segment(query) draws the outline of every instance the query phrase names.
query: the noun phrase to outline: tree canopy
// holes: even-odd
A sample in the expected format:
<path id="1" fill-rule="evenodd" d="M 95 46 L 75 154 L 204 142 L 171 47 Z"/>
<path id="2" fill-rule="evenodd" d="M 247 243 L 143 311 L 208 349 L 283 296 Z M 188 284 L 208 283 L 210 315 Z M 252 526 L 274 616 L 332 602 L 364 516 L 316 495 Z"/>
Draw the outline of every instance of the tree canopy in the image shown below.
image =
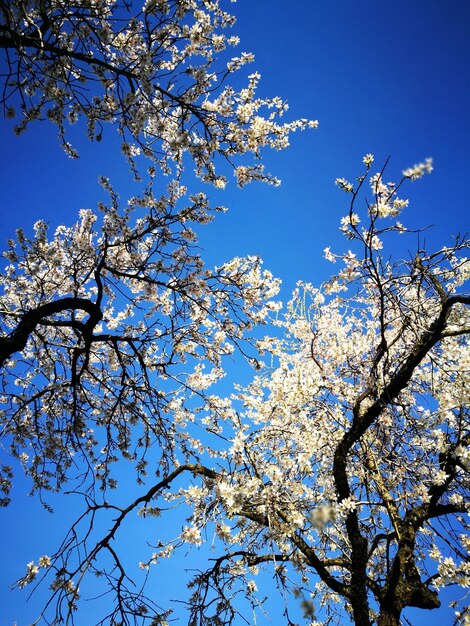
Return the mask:
<path id="1" fill-rule="evenodd" d="M 145 579 L 160 561 L 192 546 L 212 545 L 215 556 L 193 575 L 186 603 L 188 624 L 219 626 L 239 623 L 247 606 L 262 612 L 264 599 L 255 582 L 267 572 L 285 604 L 282 620 L 297 624 L 299 604 L 306 624 L 398 625 L 405 608 L 437 609 L 444 586 L 469 587 L 468 520 L 470 415 L 468 409 L 469 350 L 468 238 L 461 236 L 438 250 L 419 249 L 402 260 L 391 253 L 397 237 L 418 238 L 401 220 L 408 203 L 401 188 L 433 171 L 430 159 L 404 170 L 397 184 L 387 182 L 388 165 L 374 169 L 374 155 L 366 154 L 357 180 L 336 179 L 346 207 L 340 226 L 350 249 L 323 252 L 340 269 L 322 286 L 300 283 L 286 309 L 278 302 L 279 282 L 256 257 L 235 258 L 215 268 L 206 267 L 197 244 L 197 233 L 222 207 L 211 208 L 206 193 L 186 189 L 184 170 L 192 167 L 200 179 L 222 189 L 232 168 L 239 186 L 251 181 L 277 182 L 262 169 L 261 149 L 287 147 L 290 132 L 316 126 L 316 121 L 278 122 L 287 107 L 279 98 L 257 98 L 258 74 L 253 73 L 242 88 L 232 75 L 252 59 L 249 53 L 226 59 L 226 48 L 239 42 L 224 32 L 234 21 L 214 0 L 148 1 L 139 13 L 132 4 L 107 1 L 12 0 L 0 6 L 0 49 L 4 55 L 2 103 L 7 117 L 18 115 L 17 132 L 43 117 L 55 123 L 66 152 L 76 156 L 67 136 L 69 124 L 83 126 L 91 140 L 101 140 L 107 124 L 118 131 L 122 151 L 139 183 L 139 192 L 125 204 L 106 177 L 100 181 L 109 198 L 94 210 L 81 210 L 77 223 L 50 231 L 43 220 L 35 222 L 33 236 L 21 228 L 7 246 L 0 282 L 1 451 L 19 461 L 37 496 L 47 505 L 48 492 L 82 494 L 84 510 L 52 553 L 29 563 L 18 587 L 33 585 L 43 576 L 50 585 L 50 598 L 37 623 L 79 623 L 82 601 L 106 592 L 108 601 L 96 609 L 96 624 L 169 624 L 174 610 L 146 592 Z M 130 568 L 119 534 L 136 514 L 156 523 L 138 567 Z M 253 369 L 252 382 L 226 394 L 219 384 L 224 375 L 236 382 L 236 360 L 244 359 Z M 13 461 L 1 466 L 2 505 L 7 507 L 14 478 Z M 124 502 L 120 489 L 123 473 L 135 479 L 139 495 Z M 163 540 L 162 524 L 174 509 L 181 510 L 177 531 Z M 468 604 L 454 595 L 461 623 L 468 619 Z"/>
<path id="2" fill-rule="evenodd" d="M 264 146 L 280 149 L 287 147 L 289 132 L 317 124 L 302 119 L 284 125 L 277 122 L 288 106 L 279 98 L 266 99 L 255 96 L 259 75 L 253 72 L 242 90 L 228 84 L 229 77 L 254 59 L 250 52 L 224 58 L 223 51 L 238 44 L 238 38 L 225 33 L 235 19 L 221 8 L 218 1 L 200 0 L 150 0 L 137 11 L 131 2 L 110 0 L 69 2 L 12 0 L 1 4 L 0 45 L 6 58 L 1 102 L 8 118 L 20 112 L 22 117 L 14 129 L 20 134 L 32 120 L 47 119 L 56 124 L 62 144 L 71 157 L 77 156 L 76 150 L 66 138 L 66 127 L 84 118 L 89 139 L 101 141 L 105 123 L 113 122 L 122 138 L 121 150 L 135 169 L 135 158 L 142 153 L 168 174 L 182 172 L 184 154 L 189 154 L 199 177 L 223 188 L 226 177 L 218 174 L 214 162 L 217 154 L 232 164 L 242 155 L 250 154 L 255 157 L 254 162 L 238 163 L 234 170 L 240 185 L 256 179 L 275 182 L 274 178 L 266 174 L 257 158 Z"/>

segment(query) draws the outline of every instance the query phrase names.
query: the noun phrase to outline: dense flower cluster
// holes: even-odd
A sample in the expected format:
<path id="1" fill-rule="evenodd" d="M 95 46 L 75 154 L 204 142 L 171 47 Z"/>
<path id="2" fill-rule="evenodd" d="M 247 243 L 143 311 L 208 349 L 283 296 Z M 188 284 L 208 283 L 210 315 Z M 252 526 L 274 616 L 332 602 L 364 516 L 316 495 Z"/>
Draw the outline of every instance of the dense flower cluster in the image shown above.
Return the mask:
<path id="1" fill-rule="evenodd" d="M 195 247 L 191 224 L 210 220 L 206 199 L 199 194 L 184 204 L 185 189 L 172 183 L 164 197 L 155 198 L 150 184 L 144 199 L 133 198 L 123 211 L 107 179 L 102 181 L 112 200 L 97 213 L 82 211 L 74 228 L 60 227 L 51 238 L 43 221 L 36 223 L 34 240 L 19 231 L 10 246 L 0 305 L 5 329 L 12 329 L 1 345 L 5 379 L 1 400 L 9 419 L 3 426 L 15 454 L 40 490 L 55 488 L 71 478 L 79 457 L 91 484 L 100 483 L 107 500 L 96 497 L 80 524 L 86 523 L 80 537 L 75 526 L 57 554 L 29 563 L 19 586 L 34 582 L 41 568 L 54 573 L 51 590 L 76 610 L 87 572 L 93 572 L 102 551 L 110 551 L 114 565 L 106 580 L 116 590 L 119 616 L 124 584 L 111 573 L 124 567 L 110 543 L 131 511 L 148 518 L 160 518 L 166 505 L 189 507 L 191 515 L 167 540 L 159 541 L 139 567 L 145 572 L 180 549 L 210 543 L 222 552 L 211 569 L 198 573 L 191 584 L 190 619 L 199 624 L 210 618 L 214 601 L 227 624 L 234 620 L 234 597 L 240 592 L 254 608 L 261 604 L 254 576 L 269 567 L 279 586 L 301 599 L 307 622 L 320 624 L 315 607 L 328 607 L 328 623 L 353 618 L 358 623 L 386 623 L 408 606 L 437 608 L 439 588 L 448 585 L 468 586 L 470 574 L 465 554 L 470 542 L 468 523 L 470 416 L 468 412 L 470 303 L 465 287 L 470 271 L 465 239 L 429 255 L 421 250 L 414 259 L 392 263 L 384 251 L 388 235 L 407 231 L 396 219 L 408 203 L 395 197 L 400 184 L 382 183 L 382 175 L 370 175 L 372 155 L 365 155 L 366 172 L 349 192 L 353 200 L 340 226 L 353 250 L 335 254 L 327 247 L 325 256 L 345 267 L 320 289 L 300 283 L 283 317 L 275 300 L 280 285 L 256 258 L 237 258 L 212 271 L 205 269 Z M 110 492 L 118 483 L 112 467 L 122 457 L 134 463 L 140 485 L 149 482 L 148 460 L 163 478 L 125 508 L 113 507 L 118 513 L 107 535 L 95 544 L 90 539 L 97 511 L 108 512 Z M 228 398 L 217 394 L 217 383 L 226 373 L 225 357 L 240 348 L 259 372 L 251 383 Z M 368 176 L 374 199 L 363 214 L 357 211 L 354 200 Z M 250 329 L 271 319 L 277 327 L 276 334 L 245 341 Z M 168 617 L 146 600 L 145 610 L 163 622 Z M 124 588 L 132 602 L 144 600 Z M 2 489 L 7 493 L 11 475 L 5 476 Z M 230 601 L 224 600 L 224 588 L 231 588 Z M 27 325 L 24 346 L 20 336 Z M 185 475 L 192 480 L 176 484 Z"/>
<path id="2" fill-rule="evenodd" d="M 369 201 L 367 214 L 359 216 L 352 209 L 341 221 L 346 237 L 364 254 L 324 252 L 328 260 L 344 262 L 346 268 L 322 289 L 300 283 L 288 307 L 288 314 L 276 322 L 284 334 L 257 341 L 270 367 L 229 400 L 211 398 L 207 408 L 214 421 L 222 422 L 224 438 L 231 432 L 231 447 L 221 456 L 228 464 L 214 487 L 186 490 L 183 497 L 194 506 L 193 520 L 201 531 L 212 523 L 229 528 L 216 534 L 225 544 L 225 568 L 214 568 L 198 578 L 199 601 L 209 589 L 218 590 L 236 564 L 247 590 L 254 566 L 270 568 L 280 584 L 315 607 L 329 606 L 328 620 L 311 623 L 342 623 L 348 619 L 340 606 L 358 623 L 386 623 L 408 606 L 439 607 L 438 589 L 448 584 L 469 587 L 469 567 L 464 556 L 470 543 L 468 454 L 470 437 L 469 391 L 470 353 L 468 344 L 470 300 L 464 286 L 470 275 L 470 261 L 463 255 L 469 243 L 458 240 L 455 246 L 393 265 L 378 244 L 391 232 L 401 233 L 404 227 L 392 222 L 408 203 L 395 198 L 399 184 L 382 184 L 382 174 L 370 176 L 371 155 L 365 155 L 366 174 L 359 179 L 359 187 L 369 175 L 375 204 Z M 358 190 L 342 179 L 338 185 L 356 197 Z M 422 173 L 430 170 L 430 161 L 413 169 Z M 444 539 L 439 549 L 432 543 L 437 535 Z M 405 169 L 404 178 L 416 178 Z M 366 545 L 365 557 L 357 546 Z M 433 569 L 430 557 L 438 562 Z"/>
<path id="3" fill-rule="evenodd" d="M 179 436 L 186 438 L 185 423 L 195 419 L 187 397 L 203 395 L 223 374 L 222 359 L 233 352 L 254 325 L 262 323 L 277 305 L 272 300 L 278 290 L 278 283 L 256 258 L 237 258 L 213 270 L 206 269 L 194 245 L 195 236 L 190 225 L 203 223 L 210 219 L 205 196 L 192 196 L 187 205 L 182 204 L 185 190 L 172 184 L 166 195 L 155 199 L 149 187 L 145 197 L 147 216 L 137 217 L 143 206 L 135 197 L 122 212 L 107 181 L 102 181 L 113 197 L 110 206 L 102 205 L 99 213 L 83 210 L 75 227 L 60 226 L 51 238 L 43 221 L 35 224 L 35 239 L 29 239 L 20 229 L 6 254 L 10 261 L 0 279 L 3 332 L 14 338 L 21 330 L 20 319 L 28 319 L 29 330 L 19 364 L 16 354 L 8 354 L 8 339 L 3 339 L 3 369 L 6 380 L 0 400 L 8 418 L 3 431 L 10 440 L 10 451 L 20 459 L 37 489 L 56 488 L 67 479 L 68 468 L 83 455 L 103 489 L 117 485 L 110 468 L 122 456 L 134 462 L 139 475 L 145 475 L 145 452 L 159 440 L 163 463 L 171 463 Z"/>
<path id="4" fill-rule="evenodd" d="M 123 153 L 137 175 L 140 155 L 153 159 L 166 173 L 182 171 L 185 153 L 190 155 L 198 176 L 220 187 L 225 186 L 225 176 L 218 173 L 214 160 L 218 154 L 231 164 L 241 155 L 252 154 L 256 160 L 236 164 L 235 173 L 239 184 L 243 185 L 254 179 L 276 182 L 264 169 L 258 158 L 263 147 L 287 148 L 289 134 L 297 129 L 317 126 L 315 121 L 301 120 L 280 124 L 279 119 L 287 109 L 287 104 L 279 98 L 258 98 L 256 94 L 260 74 L 252 72 L 244 89 L 238 90 L 227 84 L 231 75 L 253 61 L 253 55 L 245 52 L 230 57 L 229 49 L 239 44 L 238 37 L 226 33 L 236 20 L 222 8 L 218 0 L 171 0 L 146 2 L 136 13 L 132 3 L 110 0 L 81 0 L 73 5 L 57 1 L 14 0 L 0 5 L 0 49 L 4 49 L 8 61 L 1 100 L 9 117 L 22 114 L 15 131 L 22 132 L 31 121 L 46 118 L 56 124 L 63 147 L 72 158 L 78 155 L 66 137 L 66 127 L 85 118 L 89 139 L 102 140 L 104 123 L 114 123 L 120 132 Z"/>

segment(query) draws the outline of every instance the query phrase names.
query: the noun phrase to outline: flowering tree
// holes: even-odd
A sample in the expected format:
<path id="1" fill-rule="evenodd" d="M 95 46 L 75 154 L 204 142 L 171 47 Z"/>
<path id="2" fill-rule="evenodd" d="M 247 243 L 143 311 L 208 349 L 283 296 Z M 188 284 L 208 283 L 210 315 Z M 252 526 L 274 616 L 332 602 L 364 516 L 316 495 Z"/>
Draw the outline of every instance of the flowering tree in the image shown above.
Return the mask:
<path id="1" fill-rule="evenodd" d="M 270 356 L 271 367 L 227 403 L 220 399 L 218 413 L 209 407 L 210 416 L 220 416 L 222 432 L 233 442 L 216 474 L 206 475 L 200 484 L 179 492 L 194 506 L 192 542 L 210 522 L 226 547 L 212 567 L 196 576 L 192 608 L 194 623 L 206 624 L 203 614 L 215 593 L 226 623 L 231 623 L 231 596 L 235 579 L 254 598 L 257 585 L 252 578 L 262 568 L 271 570 L 280 588 L 302 598 L 307 624 L 343 624 L 350 617 L 356 625 L 398 626 L 405 608 L 434 609 L 440 607 L 439 590 L 446 585 L 467 588 L 470 582 L 468 521 L 470 417 L 468 410 L 470 299 L 464 287 L 470 266 L 463 254 L 469 243 L 459 237 L 453 245 L 430 254 L 421 249 L 411 259 L 393 262 L 385 251 L 387 240 L 408 230 L 396 219 L 408 203 L 396 195 L 403 181 L 416 179 L 432 169 L 431 160 L 404 171 L 400 184 L 384 183 L 383 171 L 370 177 L 372 154 L 363 158 L 367 169 L 355 185 L 342 178 L 336 182 L 351 197 L 349 212 L 341 219 L 341 229 L 356 250 L 337 255 L 327 248 L 324 255 L 332 262 L 342 262 L 342 270 L 321 289 L 299 284 L 285 317 L 276 323 L 284 330 L 283 338 L 266 337 L 257 345 Z M 373 192 L 364 216 L 357 209 L 357 196 L 368 178 Z M 469 623 L 468 605 L 463 598 L 455 623 Z M 286 604 L 286 623 L 294 624 Z M 452 605 L 459 607 L 457 592 Z"/>
<path id="2" fill-rule="evenodd" d="M 289 592 L 303 608 L 306 623 L 315 624 L 398 625 L 406 607 L 437 609 L 442 586 L 469 586 L 467 519 L 469 454 L 468 373 L 469 296 L 464 289 L 469 270 L 464 237 L 432 254 L 421 249 L 409 260 L 392 261 L 386 251 L 390 241 L 409 232 L 397 219 L 408 203 L 397 196 L 401 184 L 432 170 L 429 161 L 404 171 L 400 184 L 384 183 L 383 171 L 371 176 L 372 155 L 364 157 L 365 171 L 355 185 L 341 178 L 337 182 L 351 200 L 340 227 L 354 249 L 339 255 L 326 248 L 325 258 L 341 264 L 340 272 L 320 289 L 300 284 L 283 318 L 279 316 L 278 283 L 256 258 L 235 259 L 215 269 L 206 269 L 197 249 L 195 230 L 214 216 L 204 193 L 187 194 L 180 175 L 190 162 L 202 180 L 223 188 L 228 162 L 241 185 L 256 179 L 275 182 L 258 161 L 262 147 L 285 148 L 290 132 L 316 122 L 277 123 L 287 107 L 281 100 L 256 98 L 257 74 L 239 91 L 227 84 L 231 74 L 252 59 L 248 53 L 223 61 L 224 50 L 238 41 L 223 32 L 234 21 L 215 0 L 151 1 L 137 14 L 129 2 L 95 1 L 11 0 L 0 5 L 0 44 L 6 63 L 2 101 L 7 116 L 22 115 L 15 129 L 20 133 L 33 120 L 47 118 L 56 124 L 62 144 L 71 157 L 77 154 L 66 138 L 67 125 L 85 120 L 89 139 L 101 140 L 106 121 L 118 128 L 122 150 L 137 178 L 146 176 L 147 188 L 123 206 L 108 179 L 101 181 L 110 198 L 95 211 L 81 211 L 77 224 L 49 233 L 45 222 L 37 221 L 33 238 L 21 229 L 6 251 L 7 264 L 0 278 L 0 362 L 3 447 L 21 463 L 43 503 L 49 490 L 82 493 L 85 508 L 54 553 L 30 562 L 19 587 L 34 583 L 42 574 L 50 581 L 51 599 L 39 621 L 71 624 L 82 597 L 108 590 L 111 600 L 97 624 L 166 624 L 172 611 L 145 593 L 145 578 L 158 562 L 182 549 L 210 543 L 219 555 L 193 577 L 188 607 L 191 626 L 233 624 L 246 603 L 263 608 L 255 580 L 258 572 L 269 571 L 285 601 L 285 622 L 294 624 Z M 185 517 L 174 532 L 155 523 L 159 535 L 133 572 L 118 537 L 134 514 L 154 519 L 179 505 Z M 226 398 L 218 386 L 233 352 L 244 355 L 260 372 L 249 386 Z M 138 496 L 125 502 L 117 488 L 125 464 L 137 480 Z M 1 504 L 7 506 L 14 473 L 9 461 L 0 467 Z M 275 336 L 253 339 L 252 328 L 269 320 L 277 326 Z M 368 179 L 372 193 L 363 216 L 356 202 Z M 161 170 L 174 180 L 154 191 Z M 469 621 L 465 600 L 458 606 L 458 621 Z"/>
<path id="3" fill-rule="evenodd" d="M 108 619 L 114 624 L 147 619 L 160 622 L 165 614 L 131 586 L 120 554 L 111 543 L 124 518 L 139 505 L 149 505 L 153 497 L 147 493 L 125 508 L 108 504 L 110 490 L 117 488 L 117 460 L 132 463 L 138 485 L 143 485 L 150 464 L 153 476 L 163 477 L 154 493 L 184 471 L 205 472 L 199 464 L 203 445 L 187 425 L 209 400 L 207 389 L 223 376 L 222 359 L 236 351 L 249 359 L 255 356 L 248 333 L 277 306 L 271 299 L 278 292 L 278 283 L 256 258 L 237 259 L 212 270 L 205 268 L 197 248 L 195 229 L 211 220 L 218 207 L 211 209 L 205 193 L 188 194 L 180 179 L 186 164 L 191 164 L 200 180 L 224 188 L 226 172 L 232 167 L 240 187 L 252 180 L 278 182 L 264 171 L 260 159 L 262 147 L 285 148 L 291 131 L 316 126 L 316 122 L 277 123 L 288 106 L 278 98 L 256 98 L 259 75 L 251 73 L 243 90 L 229 86 L 228 77 L 253 59 L 250 53 L 224 59 L 224 50 L 239 41 L 223 32 L 235 20 L 214 1 L 201 0 L 149 2 L 138 12 L 130 2 L 53 2 L 12 0 L 0 6 L 0 48 L 4 62 L 2 102 L 6 117 L 21 116 L 14 130 L 21 133 L 32 120 L 47 119 L 56 124 L 62 145 L 71 158 L 78 154 L 66 138 L 67 125 L 85 122 L 89 139 L 101 141 L 106 121 L 118 129 L 122 149 L 137 179 L 145 178 L 147 187 L 123 207 L 109 180 L 101 178 L 110 200 L 99 205 L 97 212 L 83 211 L 74 227 L 61 226 L 52 235 L 43 221 L 35 223 L 33 238 L 20 228 L 5 254 L 7 264 L 0 278 L 0 352 L 3 449 L 19 460 L 44 504 L 47 491 L 67 490 L 84 495 L 84 513 L 53 557 L 42 556 L 38 565 L 53 573 L 52 588 L 57 604 L 53 622 L 69 621 L 79 598 L 78 584 L 88 571 L 103 575 L 116 597 Z M 109 535 L 90 547 L 96 520 L 102 514 L 119 512 Z M 7 506 L 14 476 L 10 461 L 1 465 L 1 504 Z M 36 579 L 39 567 L 31 562 L 20 587 Z M 163 174 L 172 178 L 155 193 L 155 182 Z M 143 514 L 150 515 L 151 506 L 144 506 Z"/>
<path id="4" fill-rule="evenodd" d="M 56 0 L 8 0 L 0 5 L 0 45 L 5 57 L 4 85 L 0 100 L 8 118 L 21 112 L 21 118 L 14 129 L 21 133 L 32 120 L 47 118 L 57 125 L 60 139 L 69 156 L 77 156 L 76 149 L 66 140 L 66 126 L 85 118 L 88 138 L 100 141 L 103 135 L 103 123 L 108 122 L 115 124 L 122 139 L 122 150 L 137 175 L 136 158 L 142 153 L 160 166 L 165 173 L 182 171 L 184 153 L 191 155 L 198 176 L 221 187 L 225 186 L 225 176 L 217 173 L 214 160 L 217 155 L 232 164 L 238 161 L 234 170 L 240 186 L 254 179 L 276 182 L 274 178 L 265 173 L 259 159 L 261 149 L 265 146 L 281 149 L 287 146 L 289 132 L 317 123 L 303 120 L 281 125 L 276 121 L 288 107 L 280 98 L 264 99 L 255 97 L 259 74 L 252 73 L 245 88 L 236 90 L 226 82 L 231 75 L 254 58 L 248 52 L 223 60 L 224 50 L 238 44 L 238 38 L 225 32 L 236 20 L 219 6 L 219 0 L 148 0 L 139 11 L 133 2 L 110 0 L 82 0 L 73 3 Z M 256 160 L 241 163 L 239 157 L 249 152 Z"/>
<path id="5" fill-rule="evenodd" d="M 430 161 L 404 171 L 400 184 L 383 183 L 383 171 L 370 177 L 371 155 L 365 156 L 366 171 L 355 186 L 342 178 L 336 182 L 351 198 L 349 211 L 341 221 L 341 229 L 356 250 L 337 255 L 327 248 L 324 256 L 343 267 L 322 289 L 300 284 L 284 317 L 275 321 L 284 334 L 257 340 L 259 376 L 229 399 L 208 390 L 222 373 L 221 356 L 241 343 L 244 328 L 264 320 L 278 305 L 269 299 L 278 289 L 270 274 L 261 274 L 257 260 L 238 259 L 212 272 L 200 270 L 198 257 L 188 253 L 190 237 L 182 230 L 170 244 L 153 235 L 147 221 L 128 229 L 129 214 L 120 218 L 114 205 L 103 207 L 103 231 L 95 242 L 95 218 L 87 211 L 73 230 L 60 229 L 49 242 L 40 223 L 33 242 L 20 236 L 21 253 L 12 247 L 4 303 L 20 298 L 20 323 L 13 309 L 5 318 L 15 330 L 3 342 L 5 376 L 3 402 L 7 404 L 12 449 L 41 490 L 66 480 L 73 453 L 81 455 L 87 480 L 86 509 L 55 554 L 30 563 L 20 586 L 33 582 L 41 571 L 52 577 L 56 622 L 71 620 L 89 573 L 101 574 L 114 593 L 114 607 L 101 623 L 166 623 L 172 608 L 162 609 L 131 587 L 117 539 L 121 528 L 135 512 L 144 517 L 159 517 L 167 507 L 190 506 L 191 516 L 172 537 L 160 539 L 139 565 L 144 573 L 179 550 L 209 542 L 220 552 L 208 568 L 195 574 L 188 604 L 191 624 L 233 624 L 238 617 L 238 593 L 255 607 L 263 605 L 254 577 L 270 570 L 283 597 L 300 598 L 307 624 L 343 624 L 349 617 L 356 625 L 398 625 L 405 608 L 438 609 L 440 589 L 448 585 L 468 587 L 468 447 L 470 436 L 468 405 L 468 337 L 470 323 L 465 285 L 470 265 L 463 254 L 469 243 L 462 238 L 432 254 L 420 249 L 411 259 L 394 262 L 385 253 L 387 241 L 409 232 L 397 219 L 408 203 L 396 195 L 403 181 L 416 179 L 432 169 Z M 113 463 L 121 456 L 135 463 L 142 493 L 125 506 L 112 503 Z M 192 263 L 189 280 L 160 279 L 166 264 L 182 262 Z M 356 200 L 367 178 L 373 191 L 364 216 L 359 213 Z M 146 460 L 158 458 L 156 479 L 146 475 Z M 457 622 L 466 623 L 466 602 L 459 606 L 456 593 Z M 34 308 L 26 302 L 42 289 L 45 302 Z M 113 519 L 102 533 L 97 520 L 111 511 Z M 183 209 L 192 220 L 204 214 L 200 206 Z M 51 311 L 47 307 L 59 284 L 64 290 Z M 25 443 L 32 443 L 34 457 L 24 454 Z M 19 344 L 25 326 L 29 332 L 27 344 Z M 294 623 L 286 598 L 285 620 Z M 211 363 L 211 372 L 202 371 L 201 361 Z"/>
<path id="6" fill-rule="evenodd" d="M 110 206 L 101 206 L 101 216 L 82 210 L 78 223 L 71 228 L 59 227 L 50 239 L 44 222 L 36 222 L 33 240 L 20 231 L 6 254 L 10 262 L 0 279 L 2 287 L 0 302 L 3 335 L 0 339 L 2 374 L 2 435 L 11 455 L 19 459 L 45 504 L 44 493 L 65 488 L 85 494 L 85 517 L 91 526 L 81 537 L 75 525 L 53 560 L 44 557 L 40 563 L 54 569 L 52 587 L 59 597 L 56 620 L 67 620 L 79 595 L 73 577 L 81 578 L 88 569 L 96 573 L 103 566 L 95 562 L 100 551 L 107 550 L 115 561 L 107 577 L 118 598 L 112 619 L 128 623 L 129 615 L 140 616 L 144 605 L 140 594 L 126 594 L 124 567 L 110 541 L 122 520 L 136 505 L 120 511 L 112 534 L 90 550 L 91 530 L 100 511 L 116 513 L 109 491 L 118 487 L 114 465 L 127 461 L 134 467 L 137 484 L 144 484 L 149 466 L 152 476 L 165 476 L 162 484 L 199 460 L 201 445 L 185 425 L 206 397 L 206 390 L 223 375 L 222 358 L 237 349 L 246 355 L 246 334 L 253 325 L 262 323 L 274 305 L 269 299 L 278 292 L 278 283 L 268 271 L 262 271 L 258 258 L 236 259 L 211 271 L 205 268 L 194 247 L 191 223 L 202 224 L 209 218 L 204 200 L 198 195 L 178 209 L 182 188 L 174 186 L 159 200 L 148 189 L 147 201 L 151 207 L 145 218 L 134 219 L 135 206 L 131 202 L 122 214 L 107 181 L 102 181 L 111 193 Z M 13 477 L 10 465 L 2 466 L 3 505 L 7 505 Z M 37 572 L 32 562 L 20 587 L 33 580 Z M 151 503 L 148 494 L 138 499 L 138 503 Z"/>

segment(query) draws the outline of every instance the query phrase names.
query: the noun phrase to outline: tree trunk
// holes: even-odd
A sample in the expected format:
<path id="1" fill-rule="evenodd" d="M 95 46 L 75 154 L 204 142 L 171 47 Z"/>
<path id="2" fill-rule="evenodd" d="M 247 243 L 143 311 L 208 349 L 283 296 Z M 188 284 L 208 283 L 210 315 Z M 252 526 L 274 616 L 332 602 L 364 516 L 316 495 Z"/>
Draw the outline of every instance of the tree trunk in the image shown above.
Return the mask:
<path id="1" fill-rule="evenodd" d="M 401 611 L 397 609 L 390 609 L 381 609 L 380 612 L 377 623 L 377 626 L 400 626 L 400 615 Z"/>
<path id="2" fill-rule="evenodd" d="M 352 602 L 353 613 L 353 617 L 355 626 L 372 626 L 369 614 L 369 608 L 367 602 L 365 606 L 359 602 L 358 603 Z"/>
<path id="3" fill-rule="evenodd" d="M 355 626 L 373 626 L 370 617 L 370 610 L 365 582 L 365 575 L 358 575 L 353 578 L 351 584 L 351 598 L 350 600 L 353 612 L 353 618 Z"/>

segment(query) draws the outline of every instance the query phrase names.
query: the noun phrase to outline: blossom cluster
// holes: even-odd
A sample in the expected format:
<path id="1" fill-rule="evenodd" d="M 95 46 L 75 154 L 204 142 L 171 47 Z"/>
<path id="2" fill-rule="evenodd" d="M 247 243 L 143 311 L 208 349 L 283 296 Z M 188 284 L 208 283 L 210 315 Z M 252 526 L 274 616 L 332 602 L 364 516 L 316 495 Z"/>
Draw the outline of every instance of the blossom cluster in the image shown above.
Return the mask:
<path id="1" fill-rule="evenodd" d="M 239 38 L 226 32 L 235 22 L 234 17 L 225 11 L 220 1 L 176 0 L 146 2 L 143 10 L 123 23 L 122 14 L 128 14 L 131 4 L 113 0 L 82 0 L 71 12 L 64 3 L 50 2 L 41 8 L 32 2 L 26 7 L 13 3 L 0 10 L 0 21 L 6 25 L 4 31 L 14 53 L 7 58 L 11 72 L 6 77 L 2 99 L 10 117 L 21 111 L 21 119 L 15 127 L 20 134 L 32 120 L 47 118 L 57 126 L 63 147 L 71 158 L 79 155 L 67 138 L 67 126 L 85 118 L 89 139 L 101 141 L 106 123 L 116 125 L 122 142 L 122 152 L 138 177 L 142 157 L 149 158 L 165 172 L 181 173 L 185 153 L 192 158 L 198 176 L 220 188 L 226 183 L 225 175 L 219 172 L 219 163 L 232 163 L 240 156 L 250 154 L 255 157 L 235 164 L 235 173 L 239 186 L 254 179 L 277 183 L 277 179 L 264 171 L 257 158 L 264 147 L 283 149 L 289 145 L 289 135 L 296 130 L 318 126 L 316 121 L 300 120 L 284 124 L 279 121 L 287 109 L 287 104 L 278 97 L 257 98 L 257 88 L 260 76 L 257 72 L 250 73 L 245 87 L 236 89 L 228 83 L 231 76 L 253 61 L 253 55 L 243 51 L 232 57 L 228 51 L 239 43 Z"/>
<path id="2" fill-rule="evenodd" d="M 276 312 L 276 334 L 257 340 L 265 366 L 247 387 L 238 387 L 230 398 L 211 396 L 205 422 L 224 439 L 223 448 L 205 449 L 224 469 L 217 480 L 184 491 L 185 502 L 191 505 L 198 532 L 211 537 L 210 525 L 229 553 L 235 544 L 246 555 L 262 555 L 256 567 L 271 567 L 281 586 L 298 576 L 298 588 L 308 589 L 318 606 L 349 605 L 331 586 L 349 583 L 353 550 L 350 533 L 356 522 L 368 547 L 367 576 L 380 588 L 390 578 L 390 560 L 410 548 L 401 533 L 414 532 L 416 549 L 406 560 L 418 575 L 431 607 L 439 588 L 446 585 L 469 586 L 468 561 L 454 558 L 468 551 L 468 476 L 470 427 L 468 384 L 470 319 L 465 286 L 470 264 L 465 254 L 469 242 L 459 239 L 454 246 L 394 264 L 387 255 L 385 234 L 404 232 L 394 219 L 408 204 L 396 196 L 401 183 L 383 183 L 383 173 L 369 177 L 373 199 L 362 214 L 353 205 L 341 224 L 353 248 L 337 255 L 328 247 L 323 253 L 330 262 L 342 262 L 345 268 L 321 289 L 300 282 L 283 316 Z M 428 552 L 433 520 L 441 514 L 447 516 L 442 543 Z M 342 447 L 360 423 L 370 420 L 344 458 L 345 474 L 340 476 Z M 250 556 L 236 562 L 247 590 L 251 579 Z M 438 323 L 444 324 L 433 344 L 428 340 Z M 353 195 L 358 191 L 341 179 L 338 185 Z M 414 169 L 424 174 L 432 168 L 429 161 Z M 317 559 L 334 579 L 333 584 L 315 563 Z M 428 554 L 437 562 L 431 577 Z M 374 160 L 370 154 L 363 158 L 368 170 Z M 348 484 L 349 494 L 340 491 L 344 479 Z M 452 303 L 445 319 L 442 311 L 447 302 Z M 344 623 L 344 614 L 338 613 L 337 623 Z M 408 383 L 396 388 L 406 374 Z M 419 360 L 413 355 L 422 350 Z"/>
<path id="3" fill-rule="evenodd" d="M 280 284 L 256 257 L 238 258 L 211 270 L 204 267 L 197 248 L 192 224 L 204 224 L 212 218 L 206 197 L 200 194 L 185 200 L 185 188 L 171 182 L 167 193 L 157 199 L 148 188 L 145 198 L 134 197 L 122 210 L 108 181 L 101 180 L 111 197 L 109 206 L 101 205 L 99 211 L 82 210 L 79 221 L 72 227 L 59 226 L 51 237 L 43 220 L 35 223 L 33 239 L 20 230 L 5 255 L 9 261 L 0 280 L 0 304 L 4 329 L 13 332 L 23 316 L 37 317 L 22 353 L 23 368 L 17 372 L 0 397 L 7 419 L 4 426 L 11 440 L 11 450 L 33 480 L 35 490 L 49 489 L 66 482 L 80 455 L 104 489 L 118 486 L 111 468 L 121 455 L 133 462 L 140 481 L 147 473 L 146 450 L 157 441 L 163 458 L 173 459 L 175 441 L 189 437 L 184 426 L 195 419 L 195 411 L 209 391 L 224 375 L 223 360 L 247 342 L 251 328 L 264 323 L 279 306 L 275 299 Z M 14 369 L 14 358 L 6 363 L 7 372 Z M 4 492 L 11 485 L 5 473 Z M 194 438 L 192 446 L 201 446 Z"/>

